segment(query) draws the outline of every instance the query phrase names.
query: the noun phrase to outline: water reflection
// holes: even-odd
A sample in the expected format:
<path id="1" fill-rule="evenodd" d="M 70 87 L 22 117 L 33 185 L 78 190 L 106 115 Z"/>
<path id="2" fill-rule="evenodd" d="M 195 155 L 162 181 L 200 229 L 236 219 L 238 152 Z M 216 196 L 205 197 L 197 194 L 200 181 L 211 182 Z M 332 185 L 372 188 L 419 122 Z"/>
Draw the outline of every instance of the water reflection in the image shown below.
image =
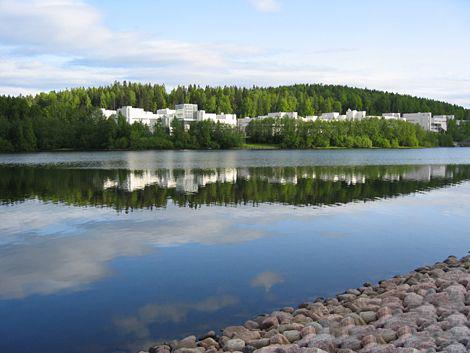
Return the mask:
<path id="1" fill-rule="evenodd" d="M 70 169 L 9 166 L 0 167 L 0 200 L 5 203 L 10 203 L 35 198 L 45 201 L 60 202 L 73 205 L 98 206 L 108 206 L 120 211 L 144 208 L 166 207 L 169 200 L 181 207 L 191 207 L 196 208 L 201 205 L 230 205 L 267 203 L 279 203 L 295 205 L 323 205 L 342 204 L 354 201 L 391 197 L 444 186 L 467 180 L 470 176 L 470 167 L 465 165 L 420 165 L 415 166 L 311 167 L 264 167 L 242 168 L 180 169 L 130 170 Z"/>
<path id="2" fill-rule="evenodd" d="M 0 166 L 0 316 L 9 318 L 0 322 L 0 351 L 22 353 L 33 349 L 50 352 L 136 352 L 159 340 L 178 337 L 240 323 L 254 315 L 318 296 L 327 296 L 362 283 L 382 279 L 437 260 L 452 253 L 461 256 L 470 248 L 469 233 L 470 182 L 470 165 L 436 165 L 341 167 L 168 168 L 164 169 L 70 169 L 34 166 Z M 338 204 L 342 207 L 319 207 Z"/>

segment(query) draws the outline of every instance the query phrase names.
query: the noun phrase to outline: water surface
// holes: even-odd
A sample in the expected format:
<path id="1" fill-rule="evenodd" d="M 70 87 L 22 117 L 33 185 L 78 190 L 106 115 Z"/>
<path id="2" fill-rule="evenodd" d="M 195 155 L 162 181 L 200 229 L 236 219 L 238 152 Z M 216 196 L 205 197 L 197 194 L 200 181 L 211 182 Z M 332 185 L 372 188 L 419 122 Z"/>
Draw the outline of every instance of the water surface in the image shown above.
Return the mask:
<path id="1" fill-rule="evenodd" d="M 159 340 L 178 337 L 240 323 L 252 316 L 319 296 L 328 296 L 367 281 L 374 282 L 444 258 L 450 254 L 463 256 L 470 248 L 470 148 L 412 150 L 272 151 L 59 153 L 0 155 L 0 315 L 3 319 L 0 323 L 0 352 L 134 352 Z"/>

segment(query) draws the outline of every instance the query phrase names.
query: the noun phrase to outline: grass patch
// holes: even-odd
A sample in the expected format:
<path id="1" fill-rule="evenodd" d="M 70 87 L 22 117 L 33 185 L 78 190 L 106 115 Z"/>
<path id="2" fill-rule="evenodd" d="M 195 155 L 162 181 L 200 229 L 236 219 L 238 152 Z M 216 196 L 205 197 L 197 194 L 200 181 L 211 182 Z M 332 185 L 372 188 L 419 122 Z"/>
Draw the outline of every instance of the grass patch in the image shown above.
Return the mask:
<path id="1" fill-rule="evenodd" d="M 241 147 L 241 149 L 256 150 L 272 150 L 281 148 L 279 146 L 279 145 L 274 144 L 270 144 L 252 143 L 244 143 Z"/>

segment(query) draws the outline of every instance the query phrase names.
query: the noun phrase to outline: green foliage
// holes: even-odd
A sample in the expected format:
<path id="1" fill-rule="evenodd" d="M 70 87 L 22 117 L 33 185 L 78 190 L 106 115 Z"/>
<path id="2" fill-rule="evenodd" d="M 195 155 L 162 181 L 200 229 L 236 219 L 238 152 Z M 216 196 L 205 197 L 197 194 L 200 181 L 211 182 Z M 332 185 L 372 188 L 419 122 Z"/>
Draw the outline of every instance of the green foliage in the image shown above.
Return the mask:
<path id="1" fill-rule="evenodd" d="M 283 148 L 324 148 L 329 147 L 352 148 L 367 148 L 378 147 L 382 148 L 415 147 L 428 147 L 439 146 L 441 141 L 438 134 L 425 131 L 417 125 L 402 121 L 373 118 L 359 121 L 335 121 L 329 122 L 325 121 L 305 122 L 301 120 L 287 119 L 263 119 L 251 121 L 247 128 L 247 137 L 251 143 L 266 143 L 271 144 L 280 143 Z"/>
<path id="2" fill-rule="evenodd" d="M 253 204 L 268 202 L 303 206 L 310 205 L 335 205 L 342 203 L 392 197 L 443 187 L 470 179 L 470 166 L 446 165 L 446 176 L 420 180 L 404 177 L 409 173 L 414 176 L 420 167 L 408 166 L 304 167 L 253 167 L 243 168 L 243 175 L 249 175 L 249 178 L 240 177 L 234 182 L 219 181 L 199 186 L 196 192 L 186 193 L 174 187 L 155 184 L 148 185 L 141 189 L 131 191 L 121 187 L 104 187 L 110 179 L 122 185 L 132 172 L 128 170 L 56 168 L 31 166 L 0 166 L 0 203 L 15 203 L 34 198 L 44 201 L 61 202 L 72 205 L 83 206 L 111 207 L 119 211 L 126 211 L 134 209 L 165 207 L 171 204 L 196 208 L 202 205 Z M 214 170 L 196 170 L 190 171 L 198 178 Z M 168 176 L 167 169 L 154 171 L 163 180 Z M 281 179 L 288 179 L 296 175 L 296 183 L 272 182 Z M 172 175 L 183 175 L 188 171 L 175 169 Z M 401 177 L 392 182 L 386 177 L 391 175 Z M 365 181 L 356 183 L 347 182 L 360 177 Z M 337 175 L 345 176 L 344 180 L 334 180 Z"/>
<path id="3" fill-rule="evenodd" d="M 223 148 L 239 146 L 240 137 L 235 131 L 215 126 L 196 127 L 196 133 L 186 132 L 177 125 L 174 137 L 161 129 L 151 132 L 139 127 L 130 127 L 121 116 L 116 121 L 105 119 L 97 112 L 97 108 L 116 109 L 124 105 L 132 105 L 150 111 L 173 106 L 178 103 L 189 102 L 197 103 L 201 109 L 211 112 L 236 113 L 239 117 L 264 115 L 273 111 L 297 111 L 303 116 L 332 111 L 343 113 L 349 108 L 367 110 L 370 115 L 379 115 L 385 112 L 402 112 L 430 111 L 434 114 L 454 114 L 457 119 L 470 119 L 470 110 L 459 106 L 433 100 L 372 90 L 330 85 L 309 84 L 275 87 L 202 87 L 194 85 L 177 87 L 168 93 L 163 85 L 124 82 L 103 87 L 79 88 L 57 92 L 42 93 L 35 96 L 17 97 L 0 96 L 0 151 L 27 151 L 60 149 L 155 148 Z M 360 131 L 346 125 L 335 127 L 342 131 L 331 131 L 326 125 L 324 135 L 319 128 L 313 126 L 312 136 L 308 130 L 299 131 L 291 125 L 282 132 L 278 123 L 272 123 L 270 127 L 261 127 L 253 130 L 250 136 L 256 142 L 280 144 L 294 148 L 341 146 L 349 147 L 370 144 L 364 138 L 358 139 L 354 136 L 367 136 L 374 146 L 387 147 L 387 139 L 391 147 L 448 145 L 453 141 L 470 143 L 470 124 L 463 124 L 459 127 L 450 123 L 448 137 L 436 137 L 417 131 L 415 138 L 402 126 L 376 126 L 374 130 Z M 379 130 L 383 128 L 402 129 L 398 132 Z M 351 138 L 346 138 L 346 134 L 351 134 Z"/>

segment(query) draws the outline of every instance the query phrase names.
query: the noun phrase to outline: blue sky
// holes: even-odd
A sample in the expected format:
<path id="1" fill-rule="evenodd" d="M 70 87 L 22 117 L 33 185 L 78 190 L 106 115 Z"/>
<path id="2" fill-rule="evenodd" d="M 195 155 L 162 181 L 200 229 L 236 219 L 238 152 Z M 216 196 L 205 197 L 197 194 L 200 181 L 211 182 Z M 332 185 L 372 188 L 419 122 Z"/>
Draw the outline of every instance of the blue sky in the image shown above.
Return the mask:
<path id="1" fill-rule="evenodd" d="M 201 0 L 197 1 L 183 0 L 162 1 L 158 0 L 116 1 L 105 0 L 0 0 L 0 94 L 24 94 L 78 86 L 104 85 L 119 80 L 163 83 L 170 88 L 180 84 L 220 85 L 229 84 L 262 86 L 298 83 L 331 83 L 373 88 L 440 99 L 470 107 L 470 1 L 466 0 L 356 0 Z"/>

